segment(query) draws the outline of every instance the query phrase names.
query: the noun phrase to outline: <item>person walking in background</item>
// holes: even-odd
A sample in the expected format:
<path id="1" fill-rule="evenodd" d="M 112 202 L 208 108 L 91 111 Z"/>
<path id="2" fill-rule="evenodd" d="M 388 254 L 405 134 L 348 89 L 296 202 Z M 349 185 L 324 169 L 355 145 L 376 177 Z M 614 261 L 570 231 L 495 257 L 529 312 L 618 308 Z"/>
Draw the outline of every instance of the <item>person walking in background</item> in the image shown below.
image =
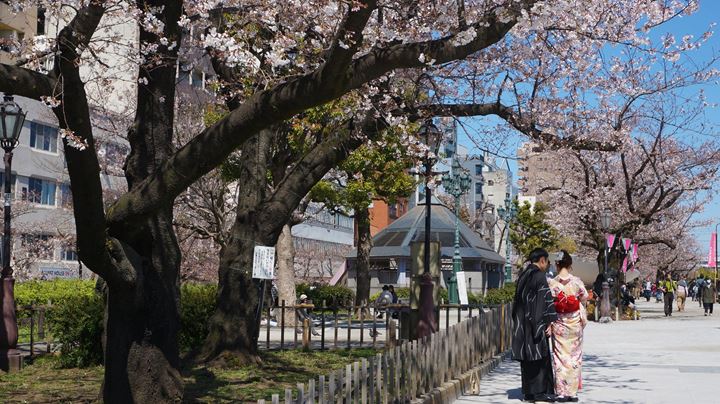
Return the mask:
<path id="1" fill-rule="evenodd" d="M 712 316 L 713 312 L 713 306 L 716 300 L 717 291 L 713 282 L 709 279 L 707 279 L 703 286 L 702 291 L 702 300 L 704 308 L 704 316 Z"/>
<path id="2" fill-rule="evenodd" d="M 703 302 L 702 295 L 705 283 L 705 279 L 702 276 L 697 279 L 696 278 L 696 283 L 698 286 L 698 297 L 699 307 L 703 308 Z"/>
<path id="3" fill-rule="evenodd" d="M 678 312 L 684 312 L 685 303 L 688 293 L 688 286 L 686 281 L 684 277 L 678 282 L 677 286 L 676 297 L 677 302 Z"/>
<path id="4" fill-rule="evenodd" d="M 572 258 L 567 251 L 562 250 L 556 263 L 558 270 L 558 275 L 548 283 L 554 299 L 558 320 L 552 323 L 553 356 L 556 402 L 578 402 L 577 394 L 582 385 L 581 373 L 582 363 L 583 330 L 587 323 L 587 314 L 584 307 L 588 294 L 583 281 L 578 277 L 571 275 L 572 265 Z"/>
<path id="5" fill-rule="evenodd" d="M 650 280 L 649 279 L 645 279 L 647 280 L 644 283 L 644 298 L 645 296 L 647 302 L 649 302 L 651 298 L 652 292 L 652 284 Z"/>
<path id="6" fill-rule="evenodd" d="M 558 319 L 555 309 L 554 300 L 545 275 L 549 265 L 549 254 L 544 249 L 536 248 L 530 254 L 529 259 L 530 263 L 518 278 L 512 313 L 513 323 L 512 358 L 520 362 L 521 370 L 522 389 L 525 401 L 531 402 L 540 401 L 546 401 L 550 402 L 554 400 L 554 384 L 549 342 L 549 337 L 551 333 L 551 324 Z"/>
<path id="7" fill-rule="evenodd" d="M 664 310 L 665 316 L 672 316 L 674 296 L 677 286 L 677 285 L 672 279 L 671 274 L 668 273 L 665 280 L 660 282 L 660 289 L 664 295 Z"/>

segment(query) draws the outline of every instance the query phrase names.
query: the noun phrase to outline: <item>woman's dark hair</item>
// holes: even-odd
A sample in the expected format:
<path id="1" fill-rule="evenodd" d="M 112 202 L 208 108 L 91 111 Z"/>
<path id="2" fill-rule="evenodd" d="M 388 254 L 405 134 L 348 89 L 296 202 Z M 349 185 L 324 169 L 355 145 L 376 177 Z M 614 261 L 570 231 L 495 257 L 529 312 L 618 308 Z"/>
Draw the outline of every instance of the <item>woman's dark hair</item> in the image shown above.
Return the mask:
<path id="1" fill-rule="evenodd" d="M 545 249 L 541 248 L 534 248 L 530 253 L 528 257 L 528 259 L 531 263 L 535 263 L 539 262 L 541 258 L 549 258 L 549 254 L 548 253 Z"/>
<path id="2" fill-rule="evenodd" d="M 560 259 L 560 260 L 556 262 L 558 269 L 567 268 L 571 267 L 573 262 L 571 255 L 565 250 L 561 250 Z"/>

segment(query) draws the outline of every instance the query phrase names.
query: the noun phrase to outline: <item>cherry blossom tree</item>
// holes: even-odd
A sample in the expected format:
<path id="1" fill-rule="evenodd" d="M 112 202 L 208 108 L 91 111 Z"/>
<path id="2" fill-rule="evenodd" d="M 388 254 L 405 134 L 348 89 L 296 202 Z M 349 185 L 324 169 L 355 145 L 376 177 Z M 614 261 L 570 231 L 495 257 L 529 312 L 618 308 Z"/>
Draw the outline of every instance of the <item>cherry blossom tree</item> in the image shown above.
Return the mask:
<path id="1" fill-rule="evenodd" d="M 312 0 L 300 2 L 177 0 L 12 0 L 16 8 L 44 5 L 48 16 L 61 22 L 59 32 L 25 40 L 17 64 L 0 64 L 0 91 L 45 102 L 55 112 L 61 131 L 73 197 L 79 258 L 108 284 L 104 394 L 104 402 L 176 402 L 183 396 L 177 343 L 180 252 L 173 224 L 173 202 L 189 186 L 224 162 L 237 149 L 249 169 L 266 166 L 262 151 L 285 119 L 353 92 L 362 101 L 353 109 L 355 127 L 316 145 L 325 153 L 310 153 L 288 173 L 287 181 L 268 197 L 261 176 L 246 169 L 230 239 L 220 256 L 218 311 L 211 321 L 206 357 L 234 354 L 253 362 L 258 359 L 247 320 L 258 298 L 249 271 L 252 257 L 248 241 L 274 246 L 282 227 L 259 229 L 258 223 L 286 222 L 304 195 L 294 191 L 322 178 L 326 160 L 346 155 L 348 143 L 361 141 L 351 134 L 372 132 L 381 117 L 390 125 L 397 115 L 382 116 L 378 96 L 381 86 L 399 69 L 420 69 L 430 87 L 462 77 L 436 94 L 434 101 L 451 105 L 424 104 L 417 110 L 434 115 L 496 115 L 532 138 L 556 146 L 614 149 L 623 141 L 623 128 L 606 140 L 608 124 L 598 112 L 624 95 L 637 93 L 638 87 L 610 80 L 625 66 L 600 58 L 599 49 L 606 43 L 620 43 L 647 51 L 648 32 L 664 22 L 694 10 L 695 1 L 603 0 L 578 6 L 576 1 L 499 0 L 465 1 L 351 1 Z M 221 78 L 215 86 L 230 112 L 177 149 L 173 146 L 175 114 L 175 68 L 178 58 L 192 58 L 208 52 Z M 124 167 L 129 189 L 105 210 L 90 105 L 99 100 L 109 107 L 122 98 L 105 84 L 131 83 L 127 115 L 133 117 L 127 137 L 131 150 Z M 668 48 L 655 57 L 674 64 L 679 53 L 697 42 L 689 40 L 675 46 L 668 38 Z M 121 55 L 123 62 L 108 62 L 106 54 Z M 564 131 L 567 121 L 586 130 Z M 587 90 L 598 104 L 581 101 Z M 118 32 L 119 21 L 129 24 L 131 29 Z M 259 214 L 251 209 L 261 203 L 266 207 Z M 187 35 L 192 27 L 202 35 Z"/>

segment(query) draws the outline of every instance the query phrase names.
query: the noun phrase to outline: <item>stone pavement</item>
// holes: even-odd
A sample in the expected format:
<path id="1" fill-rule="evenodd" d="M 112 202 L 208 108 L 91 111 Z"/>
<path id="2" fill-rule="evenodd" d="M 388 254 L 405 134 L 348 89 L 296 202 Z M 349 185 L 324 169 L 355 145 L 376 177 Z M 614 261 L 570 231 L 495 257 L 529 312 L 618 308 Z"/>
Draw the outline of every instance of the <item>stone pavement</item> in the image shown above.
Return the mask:
<path id="1" fill-rule="evenodd" d="M 662 303 L 648 302 L 643 299 L 638 305 L 642 319 L 638 321 L 624 321 L 605 325 L 592 322 L 586 328 L 584 349 L 583 388 L 579 394 L 580 403 L 677 403 L 720 404 L 720 305 L 716 303 L 714 317 L 705 317 L 697 302 L 686 302 L 686 312 L 680 313 L 675 312 L 672 317 L 664 317 Z M 481 381 L 479 396 L 467 396 L 456 403 L 520 403 L 522 399 L 520 384 L 520 370 L 517 362 L 507 360 Z"/>

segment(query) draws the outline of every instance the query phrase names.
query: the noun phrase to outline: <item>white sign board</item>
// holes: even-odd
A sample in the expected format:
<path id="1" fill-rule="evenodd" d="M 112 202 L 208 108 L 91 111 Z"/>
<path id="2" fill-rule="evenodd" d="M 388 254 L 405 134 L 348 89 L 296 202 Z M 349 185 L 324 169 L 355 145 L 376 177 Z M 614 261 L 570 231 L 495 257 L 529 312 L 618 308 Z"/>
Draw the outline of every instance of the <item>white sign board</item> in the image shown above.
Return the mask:
<path id="1" fill-rule="evenodd" d="M 77 269 L 72 269 L 60 267 L 40 267 L 40 272 L 43 279 L 49 280 L 58 278 L 69 279 L 78 277 Z"/>
<path id="2" fill-rule="evenodd" d="M 254 248 L 253 271 L 253 278 L 258 279 L 274 279 L 275 251 L 275 247 L 255 246 Z"/>
<path id="3" fill-rule="evenodd" d="M 460 304 L 465 305 L 469 304 L 468 294 L 465 275 L 464 271 L 459 271 L 461 272 L 457 272 L 457 283 L 458 293 Z"/>

